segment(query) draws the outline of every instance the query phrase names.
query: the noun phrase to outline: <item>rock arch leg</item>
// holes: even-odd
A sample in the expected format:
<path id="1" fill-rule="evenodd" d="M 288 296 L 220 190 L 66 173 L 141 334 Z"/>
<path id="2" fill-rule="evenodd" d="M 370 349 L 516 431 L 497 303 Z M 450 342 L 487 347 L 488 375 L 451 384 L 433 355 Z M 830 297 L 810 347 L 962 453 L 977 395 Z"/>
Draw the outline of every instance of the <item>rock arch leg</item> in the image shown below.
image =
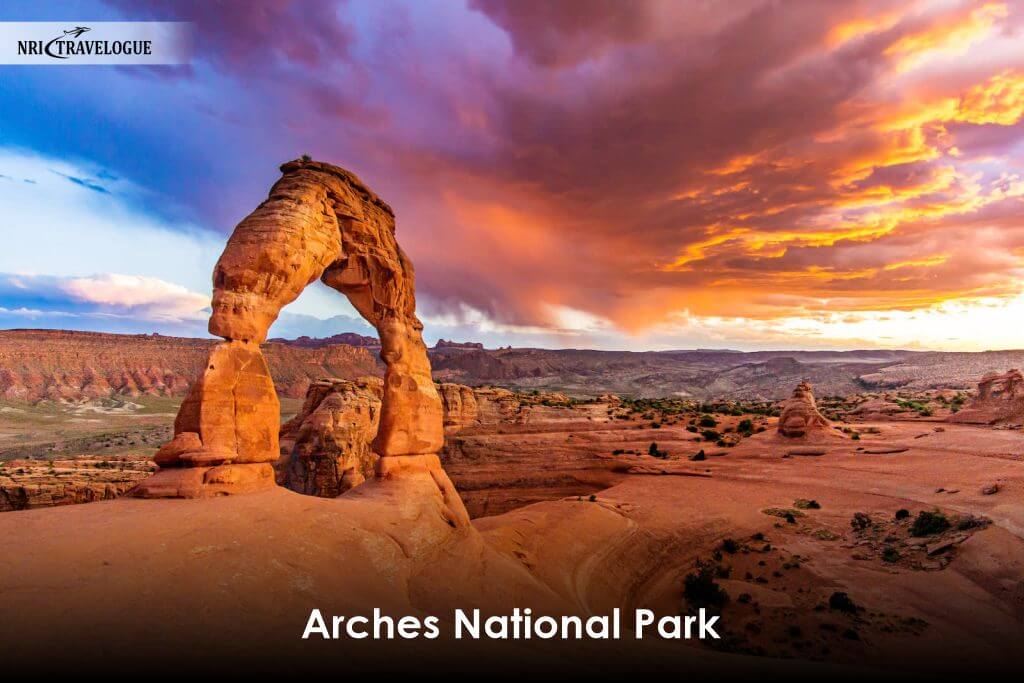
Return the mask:
<path id="1" fill-rule="evenodd" d="M 279 406 L 260 346 L 281 309 L 317 278 L 347 296 L 357 310 L 378 330 L 382 345 L 381 357 L 386 365 L 380 427 L 372 448 L 379 455 L 378 478 L 387 479 L 417 473 L 430 478 L 439 491 L 453 523 L 464 523 L 469 517 L 436 456 L 443 445 L 442 404 L 432 379 L 420 322 L 415 314 L 414 269 L 394 238 L 394 212 L 350 172 L 325 163 L 299 160 L 286 163 L 268 198 L 236 227 L 216 266 L 210 332 L 225 339 L 212 350 L 204 373 L 193 385 L 175 421 L 175 436 L 155 457 L 162 470 L 135 489 L 135 495 L 190 497 L 238 492 L 274 485 L 271 463 L 278 458 Z"/>

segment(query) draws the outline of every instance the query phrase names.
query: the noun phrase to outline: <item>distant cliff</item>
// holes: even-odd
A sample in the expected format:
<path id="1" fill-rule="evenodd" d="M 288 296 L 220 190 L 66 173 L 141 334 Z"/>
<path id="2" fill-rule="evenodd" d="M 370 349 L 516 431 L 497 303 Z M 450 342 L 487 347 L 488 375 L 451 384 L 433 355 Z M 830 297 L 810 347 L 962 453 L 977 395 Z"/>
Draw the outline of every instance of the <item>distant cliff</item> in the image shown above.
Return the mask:
<path id="1" fill-rule="evenodd" d="M 39 330 L 0 330 L 0 399 L 33 402 L 42 399 L 70 399 L 97 398 L 117 394 L 129 396 L 152 395 L 183 395 L 194 377 L 198 376 L 213 340 L 182 338 L 154 335 L 123 335 L 85 332 Z M 264 348 L 278 392 L 282 396 L 302 398 L 312 381 L 325 377 L 351 378 L 381 374 L 379 361 L 370 349 L 338 344 L 314 348 L 268 342 Z"/>
<path id="2" fill-rule="evenodd" d="M 476 386 L 492 384 L 527 391 L 539 389 L 595 396 L 611 393 L 648 397 L 779 399 L 787 397 L 796 383 L 809 380 L 821 397 L 897 388 L 913 389 L 972 389 L 981 375 L 1024 366 L 1024 351 L 966 352 L 914 352 L 895 350 L 815 351 L 792 350 L 749 352 L 704 350 L 644 352 L 522 348 L 482 349 L 475 343 L 440 342 L 428 350 L 435 380 Z M 0 330 L 0 400 L 76 399 L 121 394 L 183 395 L 193 377 L 197 376 L 213 341 L 150 335 L 123 335 L 62 331 Z M 382 373 L 377 339 L 353 333 L 346 333 L 322 339 L 272 340 L 263 345 L 279 395 L 301 399 L 312 381 L 328 378 L 353 379 Z"/>

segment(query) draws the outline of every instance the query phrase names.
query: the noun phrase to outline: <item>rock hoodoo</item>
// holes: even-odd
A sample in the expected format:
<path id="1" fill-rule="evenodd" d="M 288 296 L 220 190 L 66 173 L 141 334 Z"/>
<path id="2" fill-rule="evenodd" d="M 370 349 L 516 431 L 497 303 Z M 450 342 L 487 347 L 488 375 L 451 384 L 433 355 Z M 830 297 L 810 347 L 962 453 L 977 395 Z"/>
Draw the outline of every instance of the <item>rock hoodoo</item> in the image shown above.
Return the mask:
<path id="1" fill-rule="evenodd" d="M 304 159 L 286 163 L 268 198 L 236 226 L 212 274 L 214 290 L 209 332 L 226 340 L 212 350 L 202 377 L 193 385 L 176 421 L 174 438 L 157 455 L 161 470 L 134 490 L 136 495 L 195 497 L 239 492 L 275 485 L 271 463 L 278 459 L 279 408 L 260 345 L 281 309 L 317 278 L 343 294 L 378 333 L 385 370 L 378 431 L 371 448 L 379 457 L 377 476 L 384 479 L 413 472 L 430 472 L 454 520 L 465 519 L 465 510 L 436 457 L 443 444 L 442 408 L 421 334 L 422 325 L 415 314 L 414 269 L 396 241 L 393 211 L 354 175 L 339 167 Z"/>
<path id="2" fill-rule="evenodd" d="M 1011 369 L 1004 373 L 991 372 L 984 375 L 978 384 L 977 395 L 969 405 L 949 417 L 950 421 L 973 424 L 1017 423 L 1024 422 L 1024 376 L 1019 369 Z"/>
<path id="3" fill-rule="evenodd" d="M 809 436 L 816 432 L 822 432 L 829 429 L 830 423 L 818 410 L 814 399 L 812 386 L 809 382 L 803 381 L 798 384 L 793 393 L 792 397 L 782 402 L 778 426 L 778 433 L 785 437 L 793 438 Z"/>
<path id="4" fill-rule="evenodd" d="M 365 377 L 354 381 L 332 378 L 314 382 L 310 387 L 303 405 L 298 414 L 281 427 L 280 436 L 281 457 L 276 466 L 278 483 L 297 492 L 322 497 L 336 497 L 373 476 L 378 456 L 370 447 L 378 431 L 384 384 L 379 378 Z M 486 408 L 490 391 L 452 383 L 441 383 L 436 386 L 441 397 L 445 434 L 454 435 L 464 428 L 480 424 L 477 391 Z M 503 421 L 506 416 L 492 410 L 487 415 L 492 423 Z"/>
<path id="5" fill-rule="evenodd" d="M 334 379 L 318 381 L 311 386 L 301 411 L 281 429 L 282 458 L 278 466 L 278 481 L 281 485 L 304 494 L 322 497 L 336 497 L 372 477 L 378 458 L 370 446 L 378 430 L 383 390 L 381 379 L 371 377 L 353 381 Z"/>

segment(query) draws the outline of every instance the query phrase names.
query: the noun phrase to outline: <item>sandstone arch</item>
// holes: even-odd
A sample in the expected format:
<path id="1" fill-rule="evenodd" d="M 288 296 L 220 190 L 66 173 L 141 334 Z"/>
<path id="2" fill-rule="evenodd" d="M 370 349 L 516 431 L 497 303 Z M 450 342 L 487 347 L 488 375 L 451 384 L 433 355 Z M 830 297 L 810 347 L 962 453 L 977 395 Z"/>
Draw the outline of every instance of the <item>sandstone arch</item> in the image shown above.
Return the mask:
<path id="1" fill-rule="evenodd" d="M 396 241 L 394 212 L 350 172 L 332 165 L 303 159 L 285 163 L 267 199 L 236 226 L 214 270 L 214 293 L 208 331 L 226 340 L 213 349 L 203 375 L 194 383 L 176 418 L 174 439 L 157 452 L 158 473 L 138 487 L 135 495 L 191 497 L 235 493 L 274 485 L 272 463 L 278 459 L 279 405 L 260 346 L 280 311 L 317 278 L 347 296 L 357 310 L 377 329 L 382 344 L 381 357 L 386 366 L 380 424 L 372 449 L 379 455 L 378 478 L 388 478 L 412 471 L 428 471 L 456 509 L 456 517 L 465 513 L 436 456 L 443 445 L 442 406 L 432 378 L 420 321 L 415 314 L 414 268 Z"/>

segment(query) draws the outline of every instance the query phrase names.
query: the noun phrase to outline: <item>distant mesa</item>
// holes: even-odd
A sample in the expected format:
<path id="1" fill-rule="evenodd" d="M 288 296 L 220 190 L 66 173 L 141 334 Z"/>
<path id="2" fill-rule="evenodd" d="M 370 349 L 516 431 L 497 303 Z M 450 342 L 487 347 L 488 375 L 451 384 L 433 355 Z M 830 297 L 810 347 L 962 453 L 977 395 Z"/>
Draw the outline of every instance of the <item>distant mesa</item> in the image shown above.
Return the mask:
<path id="1" fill-rule="evenodd" d="M 778 426 L 778 433 L 782 436 L 789 438 L 800 438 L 830 433 L 830 423 L 818 410 L 813 394 L 813 388 L 809 382 L 804 381 L 799 383 L 795 389 L 791 398 L 782 402 Z"/>
<path id="2" fill-rule="evenodd" d="M 357 333 L 346 332 L 322 338 L 309 337 L 304 335 L 292 340 L 281 338 L 274 338 L 267 340 L 272 343 L 277 343 L 304 348 L 321 348 L 341 344 L 355 347 L 372 348 L 381 348 L 380 340 L 375 337 L 362 335 Z"/>
<path id="3" fill-rule="evenodd" d="M 977 386 L 977 395 L 971 403 L 948 418 L 952 422 L 971 424 L 982 424 L 1019 423 L 1024 422 L 1024 376 L 1019 369 L 1011 369 L 1004 373 L 989 372 L 982 377 Z"/>
<path id="4" fill-rule="evenodd" d="M 446 340 L 442 338 L 440 338 L 433 348 L 434 350 L 449 349 L 483 350 L 484 346 L 483 343 L 475 342 L 458 342 Z"/>

